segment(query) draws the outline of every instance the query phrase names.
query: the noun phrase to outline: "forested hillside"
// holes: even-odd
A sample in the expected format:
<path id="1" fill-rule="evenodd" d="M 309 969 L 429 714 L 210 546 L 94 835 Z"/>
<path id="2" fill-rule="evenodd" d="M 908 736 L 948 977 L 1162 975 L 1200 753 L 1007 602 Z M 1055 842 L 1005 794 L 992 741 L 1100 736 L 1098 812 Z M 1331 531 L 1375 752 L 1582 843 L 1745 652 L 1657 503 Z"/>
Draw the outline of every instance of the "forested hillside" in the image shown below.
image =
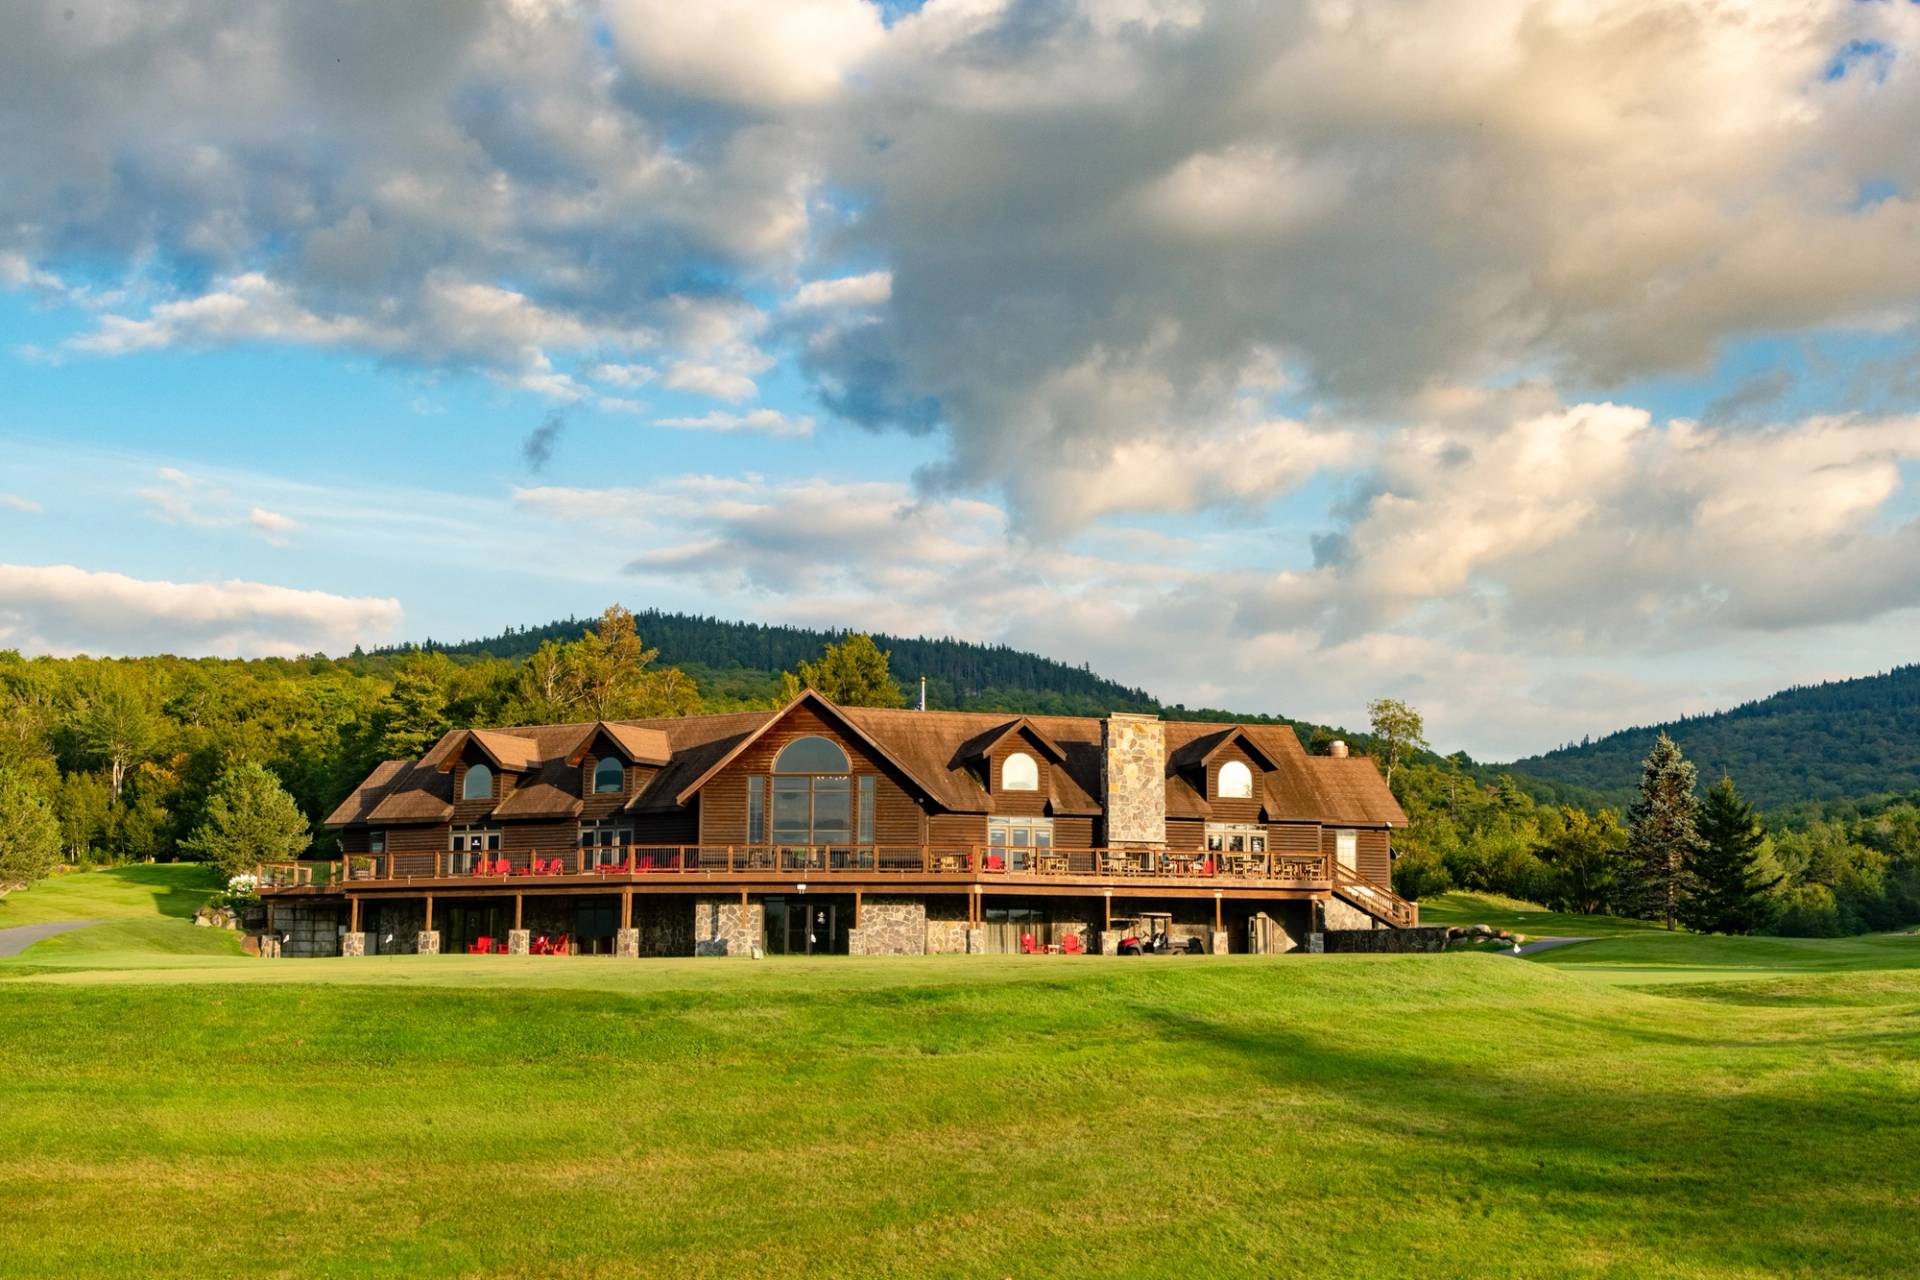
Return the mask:
<path id="1" fill-rule="evenodd" d="M 1727 772 L 1761 809 L 1776 809 L 1813 802 L 1832 802 L 1920 791 L 1920 665 L 1908 665 L 1877 675 L 1795 688 L 1722 712 L 1623 730 L 1606 737 L 1514 762 L 1513 771 L 1535 778 L 1588 789 L 1621 806 L 1631 798 L 1642 760 L 1663 730 L 1677 742 L 1707 781 Z"/>
<path id="2" fill-rule="evenodd" d="M 919 676 L 927 676 L 930 707 L 946 709 L 993 709 L 1038 714 L 1104 714 L 1111 711 L 1140 711 L 1218 720 L 1275 719 L 1163 704 L 1149 692 L 1104 678 L 1085 665 L 1076 666 L 1004 645 L 986 645 L 949 638 L 905 637 L 874 634 L 876 645 L 891 652 L 891 672 L 910 696 L 917 696 Z M 635 622 L 647 645 L 658 650 L 658 662 L 685 670 L 709 697 L 749 702 L 774 698 L 780 686 L 780 675 L 848 636 L 849 632 L 741 622 L 648 609 L 635 612 Z M 420 649 L 461 657 L 525 658 L 547 641 L 574 639 L 596 620 L 571 618 L 537 626 L 508 628 L 496 636 L 454 643 L 426 639 Z"/>

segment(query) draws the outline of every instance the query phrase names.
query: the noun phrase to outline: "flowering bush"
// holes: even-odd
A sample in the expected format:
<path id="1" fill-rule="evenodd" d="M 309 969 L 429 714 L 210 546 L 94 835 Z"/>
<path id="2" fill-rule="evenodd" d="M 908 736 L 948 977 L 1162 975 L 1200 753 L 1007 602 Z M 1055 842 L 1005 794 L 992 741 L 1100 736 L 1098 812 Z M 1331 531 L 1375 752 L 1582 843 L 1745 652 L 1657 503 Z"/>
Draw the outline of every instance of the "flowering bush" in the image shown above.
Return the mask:
<path id="1" fill-rule="evenodd" d="M 235 874 L 228 880 L 224 895 L 227 904 L 236 907 L 252 903 L 258 896 L 258 880 L 255 875 L 247 873 Z"/>

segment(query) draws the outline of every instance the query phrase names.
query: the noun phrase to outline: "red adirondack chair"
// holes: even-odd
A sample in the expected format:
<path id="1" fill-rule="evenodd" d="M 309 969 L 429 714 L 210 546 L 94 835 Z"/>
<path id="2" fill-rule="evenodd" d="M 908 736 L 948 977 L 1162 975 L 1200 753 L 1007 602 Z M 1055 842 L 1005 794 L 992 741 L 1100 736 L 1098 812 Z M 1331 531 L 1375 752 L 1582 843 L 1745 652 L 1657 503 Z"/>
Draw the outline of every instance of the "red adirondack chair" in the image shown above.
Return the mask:
<path id="1" fill-rule="evenodd" d="M 491 954 L 493 941 L 490 936 L 481 936 L 473 943 L 468 946 L 468 954 Z"/>
<path id="2" fill-rule="evenodd" d="M 1084 953 L 1084 946 L 1078 933 L 1068 933 L 1062 941 L 1062 953 L 1068 955 L 1078 955 Z"/>
<path id="3" fill-rule="evenodd" d="M 1005 871 L 1005 860 L 1003 856 L 998 854 L 988 854 L 985 861 L 985 869 L 990 872 Z"/>
<path id="4" fill-rule="evenodd" d="M 1022 935 L 1021 943 L 1022 953 L 1030 955 L 1043 954 L 1031 932 Z"/>
<path id="5" fill-rule="evenodd" d="M 547 954 L 565 956 L 570 954 L 570 934 L 561 934 L 552 944 Z"/>

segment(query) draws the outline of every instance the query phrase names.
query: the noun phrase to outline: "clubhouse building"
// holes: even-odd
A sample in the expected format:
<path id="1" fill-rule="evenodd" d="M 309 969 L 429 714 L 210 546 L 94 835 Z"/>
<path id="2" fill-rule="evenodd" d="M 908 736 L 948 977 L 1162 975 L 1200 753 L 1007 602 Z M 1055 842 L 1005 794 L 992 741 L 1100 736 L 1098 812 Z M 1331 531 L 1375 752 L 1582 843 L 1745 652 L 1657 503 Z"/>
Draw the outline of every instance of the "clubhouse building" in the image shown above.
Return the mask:
<path id="1" fill-rule="evenodd" d="M 261 869 L 272 950 L 287 956 L 486 951 L 639 956 L 1115 951 L 1130 936 L 1213 953 L 1310 948 L 1324 931 L 1412 927 L 1418 908 L 1391 892 L 1391 833 L 1406 821 L 1372 760 L 1344 751 L 1309 757 L 1289 726 L 1171 722 L 1148 716 L 1064 717 L 839 707 L 810 689 L 779 710 L 651 720 L 451 731 L 420 759 L 382 762 L 329 817 L 344 850 L 337 862 L 280 864 Z"/>

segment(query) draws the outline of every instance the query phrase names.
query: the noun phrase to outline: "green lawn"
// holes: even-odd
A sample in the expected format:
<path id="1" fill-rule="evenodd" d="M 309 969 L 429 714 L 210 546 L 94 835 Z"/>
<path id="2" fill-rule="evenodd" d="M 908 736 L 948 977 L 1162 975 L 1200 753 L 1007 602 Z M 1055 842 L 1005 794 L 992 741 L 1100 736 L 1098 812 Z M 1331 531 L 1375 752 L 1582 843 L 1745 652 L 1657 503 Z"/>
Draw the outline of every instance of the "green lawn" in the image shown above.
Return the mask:
<path id="1" fill-rule="evenodd" d="M 1665 932 L 1661 926 L 1648 921 L 1547 911 L 1535 904 L 1496 895 L 1456 891 L 1434 896 L 1420 901 L 1420 924 L 1425 925 L 1462 925 L 1485 924 L 1497 929 L 1522 932 L 1528 936 L 1601 937 L 1620 935 L 1639 935 L 1652 931 Z"/>
<path id="2" fill-rule="evenodd" d="M 1627 935 L 1545 954 L 1548 964 L 1491 955 L 1097 959 L 966 957 L 901 960 L 638 961 L 461 956 L 296 961 L 54 944 L 0 966 L 0 1275 L 823 1275 L 1862 1276 L 1920 1271 L 1912 1223 L 1920 1190 L 1920 938 L 1811 943 Z M 213 932 L 150 917 L 153 938 Z"/>

